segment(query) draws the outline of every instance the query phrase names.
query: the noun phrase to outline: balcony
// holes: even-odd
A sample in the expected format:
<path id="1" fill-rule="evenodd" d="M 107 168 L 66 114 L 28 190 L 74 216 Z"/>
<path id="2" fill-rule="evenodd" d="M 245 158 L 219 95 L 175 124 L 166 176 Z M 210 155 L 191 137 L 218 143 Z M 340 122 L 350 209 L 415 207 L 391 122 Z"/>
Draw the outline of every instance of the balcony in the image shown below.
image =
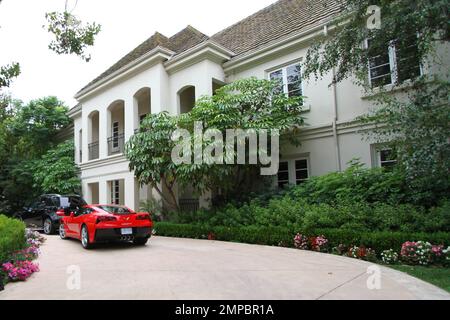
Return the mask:
<path id="1" fill-rule="evenodd" d="M 180 210 L 181 212 L 190 213 L 198 211 L 200 206 L 199 199 L 179 199 L 179 204 Z"/>
<path id="2" fill-rule="evenodd" d="M 120 154 L 124 154 L 124 144 L 125 136 L 124 134 L 121 134 L 108 138 L 108 156 Z"/>
<path id="3" fill-rule="evenodd" d="M 89 161 L 97 159 L 99 159 L 99 142 L 97 141 L 98 142 L 94 142 L 88 145 L 89 157 Z"/>

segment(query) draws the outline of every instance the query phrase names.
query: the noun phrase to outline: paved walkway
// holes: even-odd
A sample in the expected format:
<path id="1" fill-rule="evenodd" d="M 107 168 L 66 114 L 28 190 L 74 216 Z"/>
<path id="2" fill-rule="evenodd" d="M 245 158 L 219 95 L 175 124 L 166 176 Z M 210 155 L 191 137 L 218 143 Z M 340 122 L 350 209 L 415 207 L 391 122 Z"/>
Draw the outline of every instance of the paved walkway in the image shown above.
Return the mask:
<path id="1" fill-rule="evenodd" d="M 57 236 L 50 236 L 42 249 L 42 254 L 38 261 L 41 271 L 24 283 L 9 284 L 4 291 L 0 293 L 0 299 L 184 299 L 251 299 L 446 299 L 450 299 L 450 295 L 444 291 L 400 272 L 381 267 L 381 290 L 368 290 L 367 281 L 370 276 L 367 271 L 371 264 L 353 259 L 292 249 L 208 241 L 156 237 L 152 239 L 146 247 L 136 247 L 127 244 L 102 246 L 90 251 L 83 250 L 79 241 L 70 240 L 64 241 Z M 69 276 L 67 268 L 72 265 L 79 266 L 81 273 L 81 290 L 68 290 L 67 285 Z"/>

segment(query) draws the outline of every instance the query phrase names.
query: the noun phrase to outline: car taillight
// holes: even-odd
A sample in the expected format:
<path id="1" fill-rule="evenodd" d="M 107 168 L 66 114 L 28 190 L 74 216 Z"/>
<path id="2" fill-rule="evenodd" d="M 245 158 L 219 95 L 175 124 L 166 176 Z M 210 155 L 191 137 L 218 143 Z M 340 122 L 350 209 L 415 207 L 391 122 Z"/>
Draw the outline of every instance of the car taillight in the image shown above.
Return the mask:
<path id="1" fill-rule="evenodd" d="M 56 214 L 61 217 L 64 217 L 65 216 L 65 212 L 64 209 L 60 209 L 56 211 Z"/>
<path id="2" fill-rule="evenodd" d="M 144 220 L 148 220 L 151 221 L 151 216 L 148 214 L 144 214 L 146 215 L 138 215 L 136 218 L 136 220 L 140 220 L 140 221 Z"/>
<path id="3" fill-rule="evenodd" d="M 117 219 L 116 217 L 112 216 L 102 216 L 98 217 L 96 222 L 97 224 L 103 222 L 109 222 L 116 221 Z"/>

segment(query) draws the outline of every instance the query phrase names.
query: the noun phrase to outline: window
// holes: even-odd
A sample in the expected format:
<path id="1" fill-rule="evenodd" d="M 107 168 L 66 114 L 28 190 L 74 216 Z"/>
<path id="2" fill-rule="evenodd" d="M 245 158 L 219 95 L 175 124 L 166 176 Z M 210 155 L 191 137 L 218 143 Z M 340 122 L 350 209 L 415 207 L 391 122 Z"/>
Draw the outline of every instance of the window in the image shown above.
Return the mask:
<path id="1" fill-rule="evenodd" d="M 285 161 L 280 162 L 279 171 L 277 177 L 278 188 L 282 188 L 289 184 L 293 185 L 297 185 L 302 183 L 308 179 L 310 175 L 309 172 L 309 160 L 306 158 L 300 158 L 296 159 Z"/>
<path id="2" fill-rule="evenodd" d="M 111 182 L 111 200 L 112 204 L 119 205 L 120 203 L 120 181 L 118 180 L 116 180 Z"/>
<path id="3" fill-rule="evenodd" d="M 417 41 L 417 37 L 415 35 L 407 39 L 403 44 L 395 40 L 388 42 L 384 48 L 371 49 L 371 40 L 367 39 L 367 47 L 369 50 L 369 80 L 372 87 L 378 87 L 396 83 L 398 84 L 410 79 L 413 79 L 421 75 L 422 72 L 418 55 Z"/>
<path id="4" fill-rule="evenodd" d="M 308 162 L 306 159 L 303 159 L 295 161 L 296 179 L 296 183 L 297 185 L 302 183 L 307 180 L 309 176 L 308 167 Z"/>
<path id="5" fill-rule="evenodd" d="M 119 146 L 119 124 L 118 122 L 114 122 L 112 126 L 113 145 L 113 148 L 118 148 Z"/>
<path id="6" fill-rule="evenodd" d="M 395 154 L 392 149 L 385 149 L 383 150 L 379 150 L 378 152 L 378 156 L 379 166 L 383 168 L 392 168 L 397 162 L 395 155 Z"/>
<path id="7" fill-rule="evenodd" d="M 283 188 L 285 185 L 289 184 L 289 163 L 287 162 L 281 162 L 279 167 L 278 176 L 278 186 L 279 188 Z"/>
<path id="8" fill-rule="evenodd" d="M 286 93 L 290 97 L 301 96 L 303 93 L 302 87 L 301 72 L 301 65 L 298 63 L 280 69 L 272 72 L 269 75 L 270 80 L 278 80 L 280 84 L 277 88 L 275 92 L 277 94 L 282 93 Z"/>

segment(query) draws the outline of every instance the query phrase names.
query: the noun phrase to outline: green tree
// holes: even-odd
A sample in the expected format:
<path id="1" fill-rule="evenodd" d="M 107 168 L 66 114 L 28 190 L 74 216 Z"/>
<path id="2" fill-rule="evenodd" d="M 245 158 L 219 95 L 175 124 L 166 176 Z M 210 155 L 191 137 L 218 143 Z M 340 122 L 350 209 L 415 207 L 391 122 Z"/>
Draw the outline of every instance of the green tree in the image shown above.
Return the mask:
<path id="1" fill-rule="evenodd" d="M 79 177 L 79 171 L 74 161 L 74 157 L 75 149 L 73 141 L 67 141 L 46 152 L 41 158 L 32 162 L 30 166 L 30 170 L 33 176 L 33 186 L 35 190 L 40 190 L 44 193 L 71 194 L 79 193 L 81 189 L 81 183 Z"/>
<path id="2" fill-rule="evenodd" d="M 138 133 L 131 138 L 126 147 L 126 154 L 132 170 L 141 184 L 148 184 L 157 190 L 168 207 L 173 210 L 178 210 L 177 200 L 173 189 L 176 184 L 182 186 L 191 185 L 198 193 L 219 188 L 222 193 L 226 195 L 231 191 L 237 191 L 247 183 L 254 181 L 261 165 L 226 165 L 204 162 L 200 164 L 175 164 L 172 159 L 172 151 L 176 145 L 172 140 L 168 139 L 177 128 L 186 129 L 190 134 L 190 139 L 195 139 L 194 126 L 195 122 L 202 122 L 203 130 L 214 129 L 224 136 L 227 129 L 277 130 L 281 133 L 281 138 L 294 142 L 298 142 L 295 137 L 304 120 L 301 114 L 302 110 L 302 97 L 289 97 L 277 90 L 280 84 L 274 81 L 261 80 L 252 78 L 237 81 L 223 87 L 216 91 L 215 95 L 202 97 L 196 104 L 192 111 L 175 118 L 165 113 L 149 116 L 144 120 Z M 225 157 L 235 159 L 237 155 L 235 151 L 225 153 Z M 203 141 L 203 147 L 214 145 L 215 141 Z M 244 139 L 238 142 L 248 141 Z"/>
<path id="3" fill-rule="evenodd" d="M 72 13 L 74 11 L 78 1 L 75 4 L 75 6 L 70 12 L 68 8 L 68 0 L 65 3 L 65 8 L 63 12 L 50 12 L 45 15 L 47 22 L 46 28 L 48 32 L 52 33 L 55 38 L 49 45 L 49 49 L 59 54 L 75 54 L 87 62 L 89 62 L 91 58 L 90 54 L 86 53 L 87 48 L 94 45 L 95 38 L 101 30 L 101 25 L 95 23 L 84 23 Z"/>
<path id="4" fill-rule="evenodd" d="M 0 112 L 0 151 L 0 211 L 7 212 L 17 210 L 43 190 L 33 187 L 33 174 L 31 166 L 36 159 L 40 159 L 47 151 L 59 144 L 55 134 L 71 123 L 66 114 L 68 108 L 55 97 L 50 97 L 34 100 L 27 104 L 4 97 L 0 102 L 1 107 Z"/>

